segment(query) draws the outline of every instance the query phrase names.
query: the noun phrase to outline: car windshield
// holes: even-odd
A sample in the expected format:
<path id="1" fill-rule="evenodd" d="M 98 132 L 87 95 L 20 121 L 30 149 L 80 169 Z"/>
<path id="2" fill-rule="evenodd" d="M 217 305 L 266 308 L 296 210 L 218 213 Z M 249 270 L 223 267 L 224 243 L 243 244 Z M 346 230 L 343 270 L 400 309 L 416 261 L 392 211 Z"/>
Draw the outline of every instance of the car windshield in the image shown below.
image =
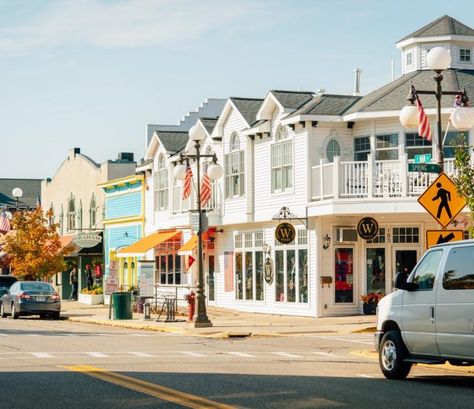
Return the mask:
<path id="1" fill-rule="evenodd" d="M 48 283 L 40 282 L 24 282 L 26 283 L 21 283 L 21 290 L 32 291 L 54 291 L 53 287 Z"/>
<path id="2" fill-rule="evenodd" d="M 0 287 L 9 288 L 18 280 L 14 277 L 0 277 Z"/>

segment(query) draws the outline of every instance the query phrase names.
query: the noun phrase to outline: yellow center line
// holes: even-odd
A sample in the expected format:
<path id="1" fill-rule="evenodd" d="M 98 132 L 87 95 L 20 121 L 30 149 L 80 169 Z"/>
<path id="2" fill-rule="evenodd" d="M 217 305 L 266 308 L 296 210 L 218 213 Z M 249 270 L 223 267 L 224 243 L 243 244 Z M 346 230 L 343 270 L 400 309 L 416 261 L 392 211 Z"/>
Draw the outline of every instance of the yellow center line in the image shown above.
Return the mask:
<path id="1" fill-rule="evenodd" d="M 188 408 L 199 409 L 205 408 L 226 409 L 234 409 L 234 407 L 194 395 L 183 392 L 145 381 L 105 370 L 105 369 L 87 365 L 61 366 L 71 371 L 79 372 L 92 377 L 149 395 L 160 399 L 178 404 Z"/>

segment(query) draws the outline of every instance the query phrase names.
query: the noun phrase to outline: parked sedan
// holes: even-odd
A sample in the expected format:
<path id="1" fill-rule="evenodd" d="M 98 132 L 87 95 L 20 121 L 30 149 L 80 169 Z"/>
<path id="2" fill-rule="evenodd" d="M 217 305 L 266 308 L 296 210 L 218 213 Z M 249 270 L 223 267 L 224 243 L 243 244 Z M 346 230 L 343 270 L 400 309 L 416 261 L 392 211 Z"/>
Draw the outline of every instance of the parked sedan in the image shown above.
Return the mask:
<path id="1" fill-rule="evenodd" d="M 40 315 L 41 318 L 49 316 L 55 319 L 59 319 L 61 305 L 59 296 L 51 284 L 46 282 L 28 281 L 18 281 L 12 285 L 9 291 L 1 297 L 0 312 L 0 317 L 4 317 L 7 315 L 11 315 L 13 319 L 17 319 L 21 315 Z"/>

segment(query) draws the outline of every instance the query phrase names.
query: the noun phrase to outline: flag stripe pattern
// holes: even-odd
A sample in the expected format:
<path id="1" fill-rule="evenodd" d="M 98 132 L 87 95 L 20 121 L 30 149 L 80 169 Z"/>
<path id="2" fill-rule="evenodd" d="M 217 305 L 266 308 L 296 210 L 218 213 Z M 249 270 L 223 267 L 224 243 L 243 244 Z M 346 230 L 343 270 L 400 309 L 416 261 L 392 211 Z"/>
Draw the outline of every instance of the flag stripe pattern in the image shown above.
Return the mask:
<path id="1" fill-rule="evenodd" d="M 207 164 L 205 165 L 204 174 L 202 180 L 200 192 L 201 194 L 201 206 L 205 206 L 209 200 L 211 196 L 211 183 L 209 175 L 207 171 Z"/>
<path id="2" fill-rule="evenodd" d="M 7 233 L 9 232 L 11 228 L 9 220 L 4 210 L 1 214 L 0 217 L 0 233 Z"/>
<path id="3" fill-rule="evenodd" d="M 186 166 L 186 170 L 183 188 L 182 195 L 182 199 L 184 200 L 190 197 L 191 192 L 191 188 L 192 176 L 193 176 L 191 168 L 189 164 L 189 162 L 187 162 Z"/>
<path id="4" fill-rule="evenodd" d="M 418 133 L 421 137 L 425 138 L 430 141 L 431 141 L 432 137 L 431 134 L 431 129 L 429 121 L 424 109 L 421 101 L 419 97 L 416 98 L 416 103 L 418 111 L 418 120 L 419 124 L 418 129 Z"/>

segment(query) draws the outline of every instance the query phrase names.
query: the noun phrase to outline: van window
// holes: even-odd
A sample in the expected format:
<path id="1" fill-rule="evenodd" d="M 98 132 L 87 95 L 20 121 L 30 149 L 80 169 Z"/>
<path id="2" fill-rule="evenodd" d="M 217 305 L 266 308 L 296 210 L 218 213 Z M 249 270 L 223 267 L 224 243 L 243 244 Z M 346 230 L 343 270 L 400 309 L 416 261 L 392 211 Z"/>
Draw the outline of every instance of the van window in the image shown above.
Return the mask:
<path id="1" fill-rule="evenodd" d="M 435 250 L 427 254 L 422 260 L 416 269 L 413 277 L 411 281 L 412 283 L 417 284 L 417 289 L 421 291 L 428 291 L 433 289 L 435 279 L 437 270 L 439 266 L 442 254 L 442 250 Z"/>
<path id="2" fill-rule="evenodd" d="M 443 277 L 443 288 L 447 290 L 452 290 L 469 289 L 474 290 L 474 246 L 469 246 L 467 247 L 462 247 L 454 248 L 449 252 Z"/>

